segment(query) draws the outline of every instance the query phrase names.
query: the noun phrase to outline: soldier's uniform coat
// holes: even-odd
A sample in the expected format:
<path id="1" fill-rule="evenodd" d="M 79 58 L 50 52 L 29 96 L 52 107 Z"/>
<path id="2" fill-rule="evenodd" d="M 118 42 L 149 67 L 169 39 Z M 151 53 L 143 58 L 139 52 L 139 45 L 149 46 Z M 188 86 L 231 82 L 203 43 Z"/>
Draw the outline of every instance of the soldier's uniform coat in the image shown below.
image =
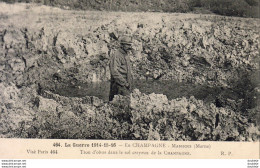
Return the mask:
<path id="1" fill-rule="evenodd" d="M 112 101 L 114 97 L 114 95 L 119 95 L 117 94 L 124 95 L 129 95 L 131 91 L 132 87 L 132 76 L 130 60 L 129 55 L 124 50 L 120 48 L 111 56 L 110 64 L 111 82 L 110 88 L 109 101 Z"/>

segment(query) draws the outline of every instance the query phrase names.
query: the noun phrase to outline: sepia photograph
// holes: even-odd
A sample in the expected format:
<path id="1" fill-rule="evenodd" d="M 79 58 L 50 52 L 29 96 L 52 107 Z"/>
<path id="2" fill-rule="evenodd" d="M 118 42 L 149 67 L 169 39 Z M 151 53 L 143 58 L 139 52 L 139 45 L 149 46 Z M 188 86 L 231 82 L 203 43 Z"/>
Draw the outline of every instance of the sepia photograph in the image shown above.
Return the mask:
<path id="1" fill-rule="evenodd" d="M 255 0 L 0 0 L 0 139 L 66 139 L 89 140 L 137 140 L 160 141 L 211 141 L 260 142 L 260 109 L 259 32 L 260 28 L 259 1 Z"/>

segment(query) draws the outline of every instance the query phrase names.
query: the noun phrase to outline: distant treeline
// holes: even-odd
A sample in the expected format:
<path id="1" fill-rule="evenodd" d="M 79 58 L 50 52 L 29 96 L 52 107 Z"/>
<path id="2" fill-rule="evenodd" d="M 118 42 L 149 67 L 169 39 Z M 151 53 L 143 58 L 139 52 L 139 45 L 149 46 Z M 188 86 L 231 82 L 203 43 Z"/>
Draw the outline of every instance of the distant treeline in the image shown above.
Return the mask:
<path id="1" fill-rule="evenodd" d="M 259 17 L 259 0 L 0 0 L 9 3 L 22 2 L 31 3 L 29 2 L 40 3 L 46 5 L 55 6 L 67 9 L 95 10 L 120 11 L 143 11 L 166 12 L 191 12 L 198 8 L 202 9 L 207 10 L 214 13 L 229 16 L 252 17 Z"/>

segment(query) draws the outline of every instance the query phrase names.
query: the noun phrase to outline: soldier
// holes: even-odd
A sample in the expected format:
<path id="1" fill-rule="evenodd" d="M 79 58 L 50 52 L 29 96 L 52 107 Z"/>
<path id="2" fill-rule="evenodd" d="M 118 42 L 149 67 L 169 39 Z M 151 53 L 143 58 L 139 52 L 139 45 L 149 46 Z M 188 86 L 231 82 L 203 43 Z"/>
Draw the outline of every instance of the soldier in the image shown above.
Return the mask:
<path id="1" fill-rule="evenodd" d="M 121 38 L 120 42 L 121 46 L 120 47 L 112 56 L 110 62 L 111 82 L 110 88 L 109 101 L 113 101 L 114 95 L 118 95 L 119 94 L 125 96 L 125 95 L 129 95 L 131 93 L 132 85 L 132 81 L 131 66 L 129 56 L 129 54 L 132 49 L 132 41 L 130 37 L 125 36 Z"/>

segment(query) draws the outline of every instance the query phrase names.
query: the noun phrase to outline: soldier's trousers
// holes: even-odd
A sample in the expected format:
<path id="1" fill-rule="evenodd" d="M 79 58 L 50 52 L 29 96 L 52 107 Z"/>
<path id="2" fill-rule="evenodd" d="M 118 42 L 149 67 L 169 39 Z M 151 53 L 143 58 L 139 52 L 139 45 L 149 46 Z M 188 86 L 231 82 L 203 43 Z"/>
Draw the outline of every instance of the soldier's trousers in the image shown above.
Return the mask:
<path id="1" fill-rule="evenodd" d="M 115 82 L 111 82 L 110 86 L 109 101 L 112 101 L 115 95 L 121 95 L 125 96 L 130 94 L 130 89 L 126 88 L 125 86 L 121 86 Z"/>

